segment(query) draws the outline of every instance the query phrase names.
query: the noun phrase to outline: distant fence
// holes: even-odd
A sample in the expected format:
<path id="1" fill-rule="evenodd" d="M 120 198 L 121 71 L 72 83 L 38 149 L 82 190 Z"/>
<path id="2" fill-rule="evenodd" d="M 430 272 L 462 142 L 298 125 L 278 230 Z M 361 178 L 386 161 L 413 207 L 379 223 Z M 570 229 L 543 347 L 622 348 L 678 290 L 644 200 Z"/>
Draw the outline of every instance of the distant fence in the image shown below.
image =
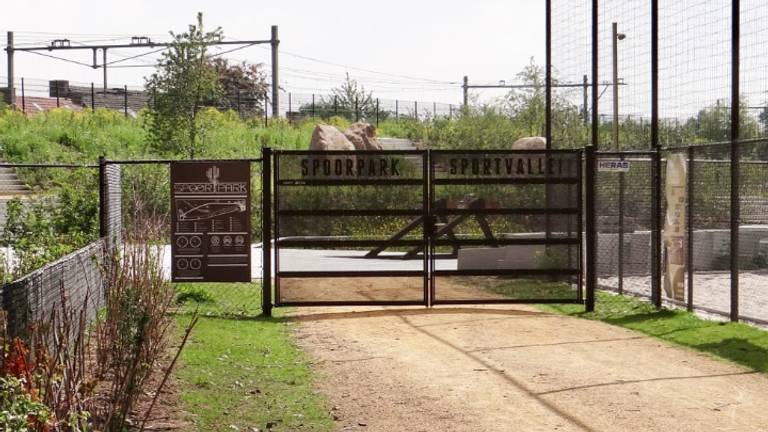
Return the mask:
<path id="1" fill-rule="evenodd" d="M 334 116 L 346 118 L 351 121 L 365 120 L 372 123 L 385 120 L 400 119 L 430 120 L 437 118 L 450 118 L 459 114 L 461 106 L 442 102 L 376 98 L 370 95 L 358 99 L 329 94 L 282 92 L 279 107 L 280 116 L 295 120 L 308 117 L 327 118 Z M 73 83 L 63 80 L 46 80 L 21 78 L 16 85 L 16 107 L 29 115 L 55 108 L 67 108 L 75 110 L 105 108 L 122 112 L 127 116 L 135 116 L 141 109 L 152 105 L 154 97 L 141 87 L 123 85 L 104 88 L 93 83 Z M 241 118 L 263 118 L 268 121 L 271 101 L 268 93 L 235 92 L 224 94 L 215 101 L 202 102 L 204 106 L 214 107 L 221 110 L 231 110 L 237 112 Z"/>
<path id="2" fill-rule="evenodd" d="M 7 325 L 7 334 L 12 337 L 25 337 L 31 324 L 47 324 L 55 314 L 58 318 L 55 322 L 60 324 L 63 313 L 70 314 L 69 322 L 79 322 L 81 318 L 89 322 L 93 320 L 104 303 L 109 258 L 119 244 L 122 223 L 121 204 L 122 197 L 121 182 L 121 171 L 119 166 L 101 166 L 103 174 L 100 189 L 100 197 L 104 203 L 101 219 L 101 235 L 99 239 L 12 282 L 6 284 L 1 288 L 2 308 L 6 313 Z"/>

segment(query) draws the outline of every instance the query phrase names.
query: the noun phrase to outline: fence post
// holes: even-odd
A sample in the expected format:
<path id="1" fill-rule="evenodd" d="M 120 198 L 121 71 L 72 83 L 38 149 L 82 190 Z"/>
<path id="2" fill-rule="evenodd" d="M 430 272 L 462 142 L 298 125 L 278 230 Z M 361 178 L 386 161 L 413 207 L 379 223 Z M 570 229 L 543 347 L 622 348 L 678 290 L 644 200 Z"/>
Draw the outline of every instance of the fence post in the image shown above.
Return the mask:
<path id="1" fill-rule="evenodd" d="M 106 174 L 106 159 L 104 155 L 98 157 L 99 189 L 99 234 L 100 238 L 104 238 L 108 235 L 107 230 L 107 224 L 106 215 L 107 211 L 106 206 L 106 187 L 107 183 Z"/>
<path id="2" fill-rule="evenodd" d="M 91 96 L 91 107 L 92 111 L 95 111 L 95 93 L 94 84 L 95 83 L 91 82 L 91 86 L 90 90 Z"/>
<path id="3" fill-rule="evenodd" d="M 360 117 L 359 108 L 359 101 L 357 96 L 356 95 L 354 103 L 355 115 L 355 121 L 359 121 Z"/>
<path id="4" fill-rule="evenodd" d="M 291 92 L 288 92 L 288 113 L 291 113 L 292 111 L 292 96 Z"/>
<path id="5" fill-rule="evenodd" d="M 732 0 L 731 33 L 731 104 L 731 119 L 730 137 L 731 141 L 730 158 L 731 189 L 730 194 L 730 266 L 731 275 L 730 320 L 735 322 L 739 320 L 739 308 L 740 272 L 739 253 L 740 203 L 739 199 L 740 191 L 740 70 L 740 0 Z"/>
<path id="6" fill-rule="evenodd" d="M 268 317 L 272 315 L 272 255 L 271 240 L 272 234 L 271 229 L 272 219 L 271 196 L 272 179 L 271 168 L 272 150 L 268 147 L 262 147 L 262 222 L 262 313 Z"/>
<path id="7" fill-rule="evenodd" d="M 124 85 L 124 116 L 127 117 L 128 115 L 128 94 L 127 85 Z"/>
<path id="8" fill-rule="evenodd" d="M 625 233 L 624 224 L 624 211 L 625 189 L 625 183 L 624 172 L 619 172 L 619 205 L 618 223 L 618 293 L 623 295 L 624 261 L 624 231 Z M 624 154 L 621 153 L 620 160 L 624 160 Z"/>
<path id="9" fill-rule="evenodd" d="M 396 99 L 395 102 L 396 108 L 395 106 L 396 121 L 399 120 L 399 100 Z"/>
<path id="10" fill-rule="evenodd" d="M 265 90 L 264 95 L 263 109 L 264 117 L 264 127 L 267 128 L 268 126 L 268 110 L 267 106 L 268 98 L 268 94 Z"/>
<path id="11" fill-rule="evenodd" d="M 651 289 L 651 298 L 652 302 L 657 308 L 661 307 L 662 254 L 662 207 L 661 203 L 662 199 L 661 174 L 662 165 L 661 162 L 661 152 L 657 147 L 652 154 L 652 213 L 651 229 L 652 235 L 651 242 L 652 272 Z"/>
<path id="12" fill-rule="evenodd" d="M 337 96 L 334 96 L 333 103 L 334 116 L 336 116 L 338 115 L 338 111 Z"/>
<path id="13" fill-rule="evenodd" d="M 436 102 L 433 102 L 433 113 L 432 111 L 433 116 L 433 120 L 437 118 Z"/>
<path id="14" fill-rule="evenodd" d="M 687 169 L 688 173 L 687 183 L 686 220 L 687 241 L 686 250 L 686 261 L 688 285 L 687 290 L 687 311 L 693 312 L 694 276 L 694 263 L 693 259 L 694 241 L 693 221 L 694 185 L 695 153 L 694 146 L 688 146 L 688 165 Z"/>
<path id="15" fill-rule="evenodd" d="M 597 252 L 597 236 L 595 200 L 596 186 L 596 158 L 595 147 L 589 144 L 585 149 L 585 239 L 585 268 L 586 290 L 585 307 L 587 312 L 592 312 L 595 308 L 595 292 L 597 284 L 596 264 Z"/>
<path id="16" fill-rule="evenodd" d="M 56 106 L 58 109 L 60 106 L 59 87 L 59 82 L 56 82 L 55 85 Z"/>
<path id="17" fill-rule="evenodd" d="M 312 97 L 311 114 L 311 115 L 314 119 L 315 115 L 315 95 L 313 92 Z"/>
<path id="18" fill-rule="evenodd" d="M 25 99 L 25 88 L 24 77 L 21 77 L 21 86 L 22 106 L 22 112 L 26 114 Z"/>
<path id="19" fill-rule="evenodd" d="M 243 118 L 241 110 L 241 94 L 239 89 L 238 89 L 236 94 L 237 100 L 237 109 L 239 118 Z"/>
<path id="20" fill-rule="evenodd" d="M 419 120 L 418 111 L 418 105 L 417 101 L 414 101 L 414 110 L 415 120 L 417 121 Z"/>
<path id="21" fill-rule="evenodd" d="M 453 116 L 453 108 L 452 104 L 449 104 L 449 120 L 452 120 Z"/>
<path id="22" fill-rule="evenodd" d="M 378 97 L 376 100 L 376 109 L 375 113 L 376 117 L 376 125 L 378 128 L 379 124 L 379 117 L 380 101 Z"/>

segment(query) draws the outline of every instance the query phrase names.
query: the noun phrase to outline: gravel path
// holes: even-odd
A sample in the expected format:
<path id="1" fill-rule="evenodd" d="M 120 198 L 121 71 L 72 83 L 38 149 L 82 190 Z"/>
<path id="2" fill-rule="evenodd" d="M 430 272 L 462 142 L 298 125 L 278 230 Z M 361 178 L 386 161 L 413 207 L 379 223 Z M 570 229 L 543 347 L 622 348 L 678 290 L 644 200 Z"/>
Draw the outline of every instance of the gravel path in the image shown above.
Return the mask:
<path id="1" fill-rule="evenodd" d="M 340 431 L 580 431 L 702 431 L 768 431 L 768 377 L 690 350 L 672 346 L 622 328 L 598 322 L 543 313 L 526 306 L 505 307 L 439 308 L 359 308 L 351 312 L 349 308 L 298 309 L 291 316 L 297 341 L 309 355 L 318 376 L 317 386 L 328 397 L 330 410 Z"/>

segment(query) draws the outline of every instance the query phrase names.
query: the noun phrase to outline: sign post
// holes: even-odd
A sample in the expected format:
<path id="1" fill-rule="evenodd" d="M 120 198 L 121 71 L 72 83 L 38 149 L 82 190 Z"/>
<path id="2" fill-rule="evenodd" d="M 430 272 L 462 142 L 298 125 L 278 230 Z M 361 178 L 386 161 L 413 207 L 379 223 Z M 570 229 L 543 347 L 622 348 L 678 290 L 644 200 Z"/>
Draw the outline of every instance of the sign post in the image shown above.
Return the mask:
<path id="1" fill-rule="evenodd" d="M 250 197 L 250 163 L 246 161 L 222 161 L 218 162 L 175 162 L 171 163 L 172 233 L 171 253 L 172 269 L 172 281 L 177 282 L 251 282 Z"/>

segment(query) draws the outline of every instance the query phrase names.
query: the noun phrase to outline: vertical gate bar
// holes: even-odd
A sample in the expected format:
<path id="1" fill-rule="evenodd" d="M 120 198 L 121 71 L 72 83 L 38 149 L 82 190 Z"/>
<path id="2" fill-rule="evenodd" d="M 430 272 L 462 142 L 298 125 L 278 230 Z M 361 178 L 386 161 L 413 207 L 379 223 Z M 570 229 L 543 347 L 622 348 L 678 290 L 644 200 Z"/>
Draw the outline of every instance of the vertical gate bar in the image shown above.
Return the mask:
<path id="1" fill-rule="evenodd" d="M 625 190 L 624 172 L 619 172 L 619 200 L 618 207 L 619 205 L 618 226 L 618 293 L 623 295 L 624 273 L 624 206 Z M 621 154 L 619 159 L 623 161 L 625 158 L 624 154 Z"/>
<path id="2" fill-rule="evenodd" d="M 578 291 L 577 296 L 578 300 L 584 300 L 584 288 L 583 284 L 584 270 L 584 260 L 583 249 L 584 245 L 583 240 L 583 218 L 584 212 L 583 195 L 583 189 L 584 185 L 583 176 L 584 163 L 583 162 L 584 154 L 581 150 L 576 153 L 577 159 L 577 175 L 578 179 L 577 186 L 577 227 L 578 249 L 577 255 L 579 271 L 577 289 Z"/>
<path id="3" fill-rule="evenodd" d="M 694 263 L 693 259 L 694 241 L 693 221 L 694 185 L 695 153 L 694 146 L 688 146 L 688 168 L 686 212 L 687 247 L 686 254 L 687 280 L 688 284 L 687 291 L 687 311 L 693 312 L 694 276 Z"/>
<path id="4" fill-rule="evenodd" d="M 280 161 L 281 151 L 272 152 L 273 156 L 274 166 L 272 170 L 273 175 L 272 180 L 274 187 L 274 194 L 273 201 L 274 215 L 273 228 L 274 244 L 273 248 L 274 252 L 274 303 L 275 306 L 280 306 L 281 302 L 281 297 L 280 290 L 281 286 L 280 273 L 280 252 L 279 248 L 280 230 L 280 219 L 279 215 L 280 205 L 280 186 L 279 182 L 280 176 Z"/>
<path id="5" fill-rule="evenodd" d="M 262 313 L 266 316 L 272 316 L 272 252 L 271 241 L 272 235 L 271 226 L 272 212 L 271 205 L 272 201 L 271 196 L 272 179 L 271 166 L 272 153 L 270 147 L 262 147 L 262 170 L 261 174 L 262 188 L 261 206 L 262 208 Z"/>
<path id="6" fill-rule="evenodd" d="M 545 3 L 545 129 L 546 149 L 552 148 L 551 144 L 552 140 L 552 76 L 551 30 L 551 0 L 546 0 Z"/>
<path id="7" fill-rule="evenodd" d="M 731 48 L 732 52 L 731 65 L 731 78 L 732 82 L 731 97 L 731 129 L 730 137 L 731 141 L 730 162 L 731 177 L 730 210 L 730 270 L 731 274 L 730 321 L 739 321 L 739 242 L 740 208 L 739 196 L 740 180 L 740 90 L 740 0 L 732 0 Z"/>
<path id="8" fill-rule="evenodd" d="M 21 77 L 21 90 L 22 108 L 22 112 L 26 114 L 25 92 L 25 88 L 24 77 Z"/>
<path id="9" fill-rule="evenodd" d="M 659 133 L 659 106 L 658 102 L 659 90 L 658 72 L 659 68 L 658 51 L 659 29 L 658 10 L 659 0 L 651 0 L 651 7 L 651 133 L 652 161 L 652 245 L 651 249 L 652 266 L 651 297 L 653 303 L 657 308 L 661 306 L 661 188 L 660 173 L 661 167 L 659 150 L 660 146 Z"/>
<path id="10" fill-rule="evenodd" d="M 595 292 L 597 284 L 596 265 L 596 226 L 595 203 L 596 157 L 594 144 L 585 148 L 586 180 L 585 191 L 586 195 L 585 199 L 586 247 L 586 300 L 585 304 L 587 313 L 594 311 L 595 305 Z"/>
<path id="11" fill-rule="evenodd" d="M 431 270 L 430 238 L 432 234 L 432 223 L 430 211 L 430 181 L 429 176 L 430 150 L 428 149 L 422 152 L 422 209 L 423 227 L 422 225 L 423 257 L 423 284 L 424 282 L 423 291 L 424 300 L 426 308 L 432 306 L 431 290 L 433 277 Z"/>
<path id="12" fill-rule="evenodd" d="M 433 305 L 436 297 L 436 280 L 434 273 L 436 263 L 435 252 L 436 254 L 433 234 L 434 232 L 434 221 L 432 213 L 433 204 L 435 201 L 434 168 L 434 163 L 432 159 L 433 156 L 430 148 L 427 155 L 429 166 L 429 198 L 430 220 L 432 224 L 432 230 L 429 234 L 430 250 L 430 268 L 432 272 L 430 283 L 430 300 Z"/>

